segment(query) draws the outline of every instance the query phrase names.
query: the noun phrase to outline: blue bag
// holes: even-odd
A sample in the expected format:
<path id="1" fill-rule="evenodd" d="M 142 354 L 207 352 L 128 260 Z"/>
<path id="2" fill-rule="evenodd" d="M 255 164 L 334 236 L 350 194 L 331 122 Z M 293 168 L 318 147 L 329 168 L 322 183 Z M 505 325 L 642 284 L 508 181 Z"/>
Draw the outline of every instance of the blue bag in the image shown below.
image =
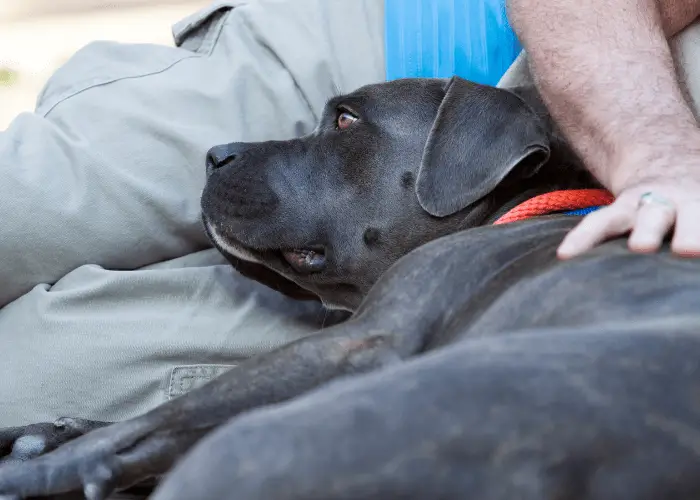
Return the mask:
<path id="1" fill-rule="evenodd" d="M 454 75 L 483 84 L 495 85 L 518 55 L 522 48 L 507 20 L 504 0 L 385 0 L 386 80 L 410 77 L 431 77 L 448 78 Z"/>

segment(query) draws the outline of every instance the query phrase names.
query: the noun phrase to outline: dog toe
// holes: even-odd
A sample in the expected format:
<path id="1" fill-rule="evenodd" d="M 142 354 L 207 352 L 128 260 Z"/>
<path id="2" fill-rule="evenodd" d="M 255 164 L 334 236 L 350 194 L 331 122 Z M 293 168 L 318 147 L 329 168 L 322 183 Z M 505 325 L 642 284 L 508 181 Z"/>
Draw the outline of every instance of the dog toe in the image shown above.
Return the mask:
<path id="1" fill-rule="evenodd" d="M 104 425 L 104 423 L 75 418 L 60 418 L 54 422 L 34 424 L 22 427 L 13 427 L 0 429 L 0 463 L 17 462 L 27 461 L 49 452 L 97 427 Z"/>
<path id="2" fill-rule="evenodd" d="M 2 429 L 0 431 L 0 463 L 3 463 L 29 460 L 47 452 L 59 445 L 61 441 L 60 434 L 53 424 L 49 423 L 43 423 L 41 424 L 34 424 L 24 427 L 17 427 Z"/>

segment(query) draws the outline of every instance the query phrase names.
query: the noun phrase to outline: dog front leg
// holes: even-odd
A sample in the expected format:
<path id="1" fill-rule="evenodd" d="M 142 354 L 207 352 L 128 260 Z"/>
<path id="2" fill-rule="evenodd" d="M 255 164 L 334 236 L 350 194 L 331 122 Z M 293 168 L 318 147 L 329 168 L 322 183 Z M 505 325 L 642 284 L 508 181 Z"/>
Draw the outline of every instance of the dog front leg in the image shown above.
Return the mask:
<path id="1" fill-rule="evenodd" d="M 353 319 L 272 352 L 247 360 L 204 386 L 136 418 L 97 429 L 65 444 L 54 451 L 23 463 L 10 463 L 0 466 L 0 497 L 16 499 L 52 495 L 83 490 L 88 500 L 103 500 L 113 491 L 164 473 L 206 433 L 246 410 L 288 400 L 340 376 L 372 371 L 410 356 L 422 345 L 419 332 L 403 335 L 371 328 L 377 323 L 364 319 Z"/>

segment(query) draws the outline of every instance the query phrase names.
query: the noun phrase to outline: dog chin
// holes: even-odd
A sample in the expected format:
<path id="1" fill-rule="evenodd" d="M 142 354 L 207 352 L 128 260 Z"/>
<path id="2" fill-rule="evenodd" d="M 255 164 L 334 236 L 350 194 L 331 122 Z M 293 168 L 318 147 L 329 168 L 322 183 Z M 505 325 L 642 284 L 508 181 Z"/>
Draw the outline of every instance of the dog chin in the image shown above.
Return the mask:
<path id="1" fill-rule="evenodd" d="M 210 222 L 205 217 L 204 222 L 205 229 L 213 243 L 223 252 L 227 253 L 232 256 L 249 262 L 260 263 L 260 261 L 252 252 L 241 245 L 222 235 L 215 225 Z"/>
<path id="2" fill-rule="evenodd" d="M 326 308 L 330 310 L 335 310 L 346 311 L 351 313 L 355 312 L 358 306 L 354 304 L 352 305 L 346 302 L 337 301 L 324 299 L 323 297 L 319 296 L 321 300 L 322 305 Z"/>

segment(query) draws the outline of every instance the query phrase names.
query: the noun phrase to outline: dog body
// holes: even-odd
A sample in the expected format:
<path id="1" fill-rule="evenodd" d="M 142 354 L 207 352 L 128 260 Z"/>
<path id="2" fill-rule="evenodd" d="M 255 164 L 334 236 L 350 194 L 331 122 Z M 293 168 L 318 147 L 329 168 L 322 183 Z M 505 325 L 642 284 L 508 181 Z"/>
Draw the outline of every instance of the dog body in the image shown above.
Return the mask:
<path id="1" fill-rule="evenodd" d="M 341 373 L 371 372 L 332 382 L 292 401 L 243 414 L 204 438 L 164 480 L 153 500 L 219 499 L 292 500 L 327 499 L 428 499 L 541 500 L 576 499 L 673 500 L 697 498 L 700 493 L 700 455 L 694 444 L 700 424 L 698 357 L 700 353 L 698 294 L 700 279 L 698 262 L 677 260 L 669 255 L 631 255 L 622 241 L 609 242 L 582 259 L 562 264 L 554 257 L 557 245 L 578 220 L 550 219 L 470 230 L 429 243 L 400 260 L 378 282 L 353 318 L 312 340 L 295 352 L 305 362 L 313 356 L 305 349 L 313 345 L 326 361 L 342 347 L 341 361 L 330 361 Z"/>
<path id="2" fill-rule="evenodd" d="M 397 81 L 368 87 L 330 101 L 315 133 L 298 140 L 257 144 L 230 144 L 212 148 L 208 158 L 209 180 L 202 198 L 204 222 L 213 242 L 241 272 L 297 298 L 315 299 L 355 313 L 347 321 L 268 354 L 252 358 L 207 385 L 135 419 L 92 430 L 97 425 L 73 419 L 61 422 L 65 440 L 53 424 L 0 432 L 0 442 L 6 449 L 27 452 L 26 437 L 61 444 L 90 426 L 90 432 L 26 463 L 0 466 L 0 493 L 23 498 L 85 489 L 89 500 L 102 499 L 111 491 L 166 472 L 185 455 L 157 490 L 154 499 L 263 499 L 267 500 L 424 498 L 447 499 L 691 499 L 700 495 L 698 434 L 700 430 L 700 261 L 678 259 L 667 251 L 649 255 L 630 254 L 623 239 L 608 242 L 580 259 L 557 261 L 555 248 L 579 218 L 559 214 L 498 227 L 490 222 L 525 198 L 553 190 L 597 186 L 556 132 L 532 89 L 500 90 L 454 79 Z"/>

